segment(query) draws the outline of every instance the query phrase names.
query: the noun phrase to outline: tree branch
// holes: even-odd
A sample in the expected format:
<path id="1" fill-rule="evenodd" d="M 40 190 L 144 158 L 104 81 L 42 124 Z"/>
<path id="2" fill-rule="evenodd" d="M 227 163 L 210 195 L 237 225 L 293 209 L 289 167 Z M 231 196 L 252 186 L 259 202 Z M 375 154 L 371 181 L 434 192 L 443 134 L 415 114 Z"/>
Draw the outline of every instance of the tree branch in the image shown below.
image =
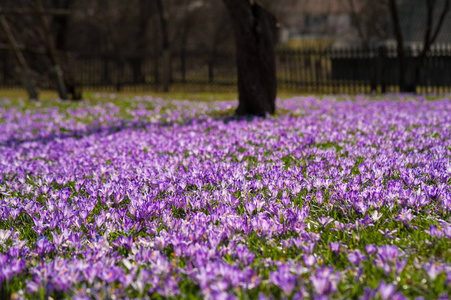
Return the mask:
<path id="1" fill-rule="evenodd" d="M 432 30 L 433 24 L 433 13 L 435 9 L 436 0 L 426 0 L 427 12 L 426 28 L 426 32 L 424 37 L 423 48 L 421 55 L 422 58 L 428 50 L 430 43 L 430 38 Z"/>
<path id="2" fill-rule="evenodd" d="M 440 15 L 439 20 L 434 30 L 433 27 L 433 16 L 435 8 L 436 0 L 426 0 L 427 8 L 427 22 L 426 35 L 425 33 L 423 48 L 419 56 L 421 62 L 429 51 L 431 46 L 435 41 L 439 33 L 449 9 L 450 0 L 445 0 L 445 2 Z"/>
<path id="3" fill-rule="evenodd" d="M 351 13 L 351 15 L 357 23 L 357 29 L 359 37 L 360 37 L 365 48 L 368 48 L 368 43 L 367 38 L 366 38 L 362 28 L 363 26 L 362 21 L 361 23 L 361 18 L 358 16 L 357 11 L 354 4 L 354 0 L 347 0 L 348 3 L 350 7 Z"/>
<path id="4" fill-rule="evenodd" d="M 404 42 L 400 24 L 398 11 L 397 7 L 396 0 L 389 0 L 389 3 L 390 11 L 392 19 L 394 32 L 398 45 L 398 53 L 400 49 L 404 50 Z"/>
<path id="5" fill-rule="evenodd" d="M 450 0 L 445 0 L 445 3 L 442 11 L 438 22 L 434 32 L 432 35 L 430 42 L 430 44 L 433 44 L 435 41 L 440 31 L 441 27 L 442 27 L 446 16 L 449 11 L 450 7 Z"/>

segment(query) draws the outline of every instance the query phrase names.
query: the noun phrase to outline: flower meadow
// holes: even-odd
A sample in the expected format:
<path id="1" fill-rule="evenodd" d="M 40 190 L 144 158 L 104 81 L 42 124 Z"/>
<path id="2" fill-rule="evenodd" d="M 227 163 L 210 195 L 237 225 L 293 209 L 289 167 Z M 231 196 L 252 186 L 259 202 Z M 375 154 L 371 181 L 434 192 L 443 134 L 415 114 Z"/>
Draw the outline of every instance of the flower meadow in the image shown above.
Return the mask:
<path id="1" fill-rule="evenodd" d="M 214 101 L 208 102 L 165 100 L 148 97 L 135 97 L 106 100 L 100 97 L 72 104 L 58 102 L 32 103 L 0 99 L 0 298 L 61 299 L 197 298 L 218 299 L 448 299 L 451 293 L 451 99 L 426 100 L 420 97 L 397 95 L 379 97 L 301 97 L 278 101 L 279 114 L 265 118 L 236 118 L 227 116 L 237 102 Z"/>

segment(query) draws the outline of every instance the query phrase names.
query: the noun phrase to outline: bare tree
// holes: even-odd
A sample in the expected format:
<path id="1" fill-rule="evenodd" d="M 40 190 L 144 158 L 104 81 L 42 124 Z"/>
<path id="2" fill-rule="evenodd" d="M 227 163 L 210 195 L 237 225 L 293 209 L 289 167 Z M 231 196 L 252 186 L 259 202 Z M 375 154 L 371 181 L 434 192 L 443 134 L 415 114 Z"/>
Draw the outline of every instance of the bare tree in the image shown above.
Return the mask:
<path id="1" fill-rule="evenodd" d="M 205 21 L 203 17 L 203 11 L 207 7 L 206 3 L 201 1 L 191 0 L 185 0 L 181 7 L 177 7 L 176 10 L 180 12 L 179 17 L 174 19 L 180 19 L 179 22 L 175 22 L 175 38 L 172 44 L 176 44 L 178 42 L 179 46 L 180 66 L 181 80 L 184 84 L 186 81 L 186 62 L 189 44 L 195 37 L 194 33 L 196 33 L 196 26 L 200 25 L 205 26 Z M 203 36 L 199 39 L 203 44 L 205 37 L 205 32 L 202 32 Z M 201 24 L 196 24 L 199 23 L 199 19 L 201 19 Z M 209 15 L 214 15 L 210 13 Z"/>
<path id="2" fill-rule="evenodd" d="M 193 19 L 193 15 L 189 13 L 189 10 L 184 17 L 182 24 L 182 28 L 180 34 L 181 39 L 180 40 L 180 57 L 181 75 L 181 79 L 183 83 L 186 81 L 186 60 L 187 48 L 188 38 L 192 29 Z"/>
<path id="3" fill-rule="evenodd" d="M 56 16 L 49 16 L 51 36 L 57 52 L 60 64 L 64 72 L 64 80 L 68 94 L 75 90 L 75 74 L 70 72 L 72 65 L 82 70 L 86 66 L 97 65 L 88 71 L 98 73 L 95 77 L 81 78 L 81 84 L 90 84 L 94 81 L 109 84 L 126 82 L 144 83 L 151 74 L 164 90 L 170 89 L 172 71 L 177 79 L 186 80 L 185 74 L 204 73 L 207 66 L 210 80 L 215 81 L 221 72 L 231 74 L 227 60 L 236 48 L 233 39 L 234 17 L 229 18 L 221 0 L 41 0 L 45 9 L 70 9 L 72 13 L 69 18 Z M 251 19 L 246 25 L 251 30 L 258 29 L 250 36 L 259 46 L 253 46 L 255 57 L 249 55 L 257 69 L 255 74 L 262 74 L 274 67 L 274 63 L 260 63 L 266 54 L 257 54 L 262 49 L 270 48 L 273 53 L 272 44 L 275 40 L 274 29 L 274 18 L 267 18 L 267 11 L 276 12 L 281 3 L 293 0 L 253 0 L 259 3 L 248 0 L 238 1 L 233 3 L 245 2 Z M 13 16 L 7 18 L 21 47 L 28 49 L 43 48 L 42 29 L 38 15 L 28 15 L 23 17 Z M 47 56 L 34 54 L 26 50 L 24 56 L 28 63 L 32 77 L 41 88 L 53 87 L 48 67 L 52 59 Z M 2 5 L 14 7 L 29 7 L 35 0 L 2 0 Z M 270 94 L 275 95 L 275 79 L 274 85 L 264 81 L 263 76 L 257 75 L 257 80 L 264 90 L 271 90 Z M 177 69 L 171 70 L 171 57 L 181 54 L 179 61 L 172 61 L 173 65 L 181 70 L 181 77 Z M 150 53 L 154 56 L 155 68 L 142 67 L 149 61 Z M 267 31 L 266 27 L 270 28 L 271 36 L 258 31 Z M 246 90 L 248 85 L 241 84 L 241 91 Z M 264 93 L 256 87 L 257 92 L 255 97 L 259 99 L 258 93 Z M 243 103 L 239 111 L 247 112 Z M 79 58 L 80 64 L 74 65 L 75 58 Z M 240 78 L 246 77 L 240 70 Z M 270 108 L 264 111 L 274 111 Z M 241 57 L 240 61 L 246 60 Z"/>
<path id="4" fill-rule="evenodd" d="M 54 32 L 55 47 L 59 54 L 62 59 L 61 62 L 61 66 L 63 70 L 64 78 L 64 82 L 68 92 L 73 100 L 80 100 L 82 97 L 81 89 L 77 86 L 73 70 L 73 66 L 70 61 L 68 50 L 67 46 L 68 16 L 54 16 L 52 23 L 52 28 Z M 58 9 L 62 9 L 69 10 L 74 2 L 74 0 L 53 0 L 52 3 L 53 8 Z"/>
<path id="5" fill-rule="evenodd" d="M 235 36 L 237 51 L 239 105 L 236 111 L 237 115 L 260 115 L 273 114 L 275 110 L 276 83 L 275 53 L 274 48 L 277 22 L 274 16 L 253 0 L 223 0 L 226 7 L 232 20 Z"/>
<path id="6" fill-rule="evenodd" d="M 31 78 L 31 72 L 25 59 L 17 43 L 6 19 L 4 15 L 0 15 L 0 29 L 3 33 L 10 46 L 12 52 L 19 66 L 19 71 L 30 98 L 30 100 L 38 100 L 38 94 L 35 86 Z"/>
<path id="7" fill-rule="evenodd" d="M 352 21 L 363 48 L 368 49 L 370 45 L 379 42 L 388 38 L 390 29 L 389 16 L 389 11 L 387 6 L 382 0 L 342 0 L 344 5 L 348 5 L 352 20 Z"/>
<path id="8" fill-rule="evenodd" d="M 152 2 L 145 0 L 139 0 L 139 10 L 137 20 L 137 24 L 136 43 L 134 56 L 132 60 L 133 78 L 136 83 L 145 83 L 145 77 L 143 73 L 142 67 L 144 60 L 144 56 L 148 50 L 149 44 L 149 29 L 154 12 L 152 9 Z"/>
<path id="9" fill-rule="evenodd" d="M 432 45 L 435 41 L 443 26 L 444 20 L 450 9 L 450 0 L 444 0 L 443 7 L 437 8 L 437 0 L 425 0 L 427 18 L 426 21 L 426 29 L 422 45 L 422 49 L 420 53 L 413 62 L 413 72 L 409 72 L 407 63 L 405 43 L 403 33 L 401 29 L 401 25 L 397 1 L 395 0 L 389 0 L 389 7 L 393 26 L 393 30 L 397 43 L 397 49 L 399 73 L 399 84 L 401 92 L 416 92 L 416 88 L 418 84 L 422 65 L 427 54 L 430 50 Z M 434 24 L 434 11 L 440 8 L 438 21 Z M 414 74 L 408 78 L 408 73 Z"/>
<path id="10" fill-rule="evenodd" d="M 64 80 L 64 73 L 60 65 L 58 54 L 55 46 L 55 42 L 53 37 L 51 33 L 50 24 L 48 19 L 46 15 L 44 15 L 44 8 L 42 4 L 41 0 L 35 0 L 35 11 L 39 18 L 42 26 L 42 33 L 45 43 L 48 55 L 52 64 L 53 71 L 56 79 L 59 97 L 63 100 L 67 100 L 68 99 L 66 86 Z"/>
<path id="11" fill-rule="evenodd" d="M 162 47 L 163 69 L 163 91 L 168 93 L 171 77 L 171 56 L 170 49 L 168 28 L 168 24 L 163 6 L 162 0 L 155 0 L 157 6 L 160 23 L 161 34 L 162 42 Z"/>

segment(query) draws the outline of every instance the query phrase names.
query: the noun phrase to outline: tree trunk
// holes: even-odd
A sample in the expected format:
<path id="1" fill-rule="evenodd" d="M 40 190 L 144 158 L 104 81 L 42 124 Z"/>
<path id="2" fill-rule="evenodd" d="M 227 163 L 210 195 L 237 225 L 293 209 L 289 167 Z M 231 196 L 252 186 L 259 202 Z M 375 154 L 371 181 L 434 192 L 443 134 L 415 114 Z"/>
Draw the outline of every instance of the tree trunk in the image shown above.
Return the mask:
<path id="1" fill-rule="evenodd" d="M 190 13 L 185 16 L 181 33 L 180 54 L 180 61 L 181 81 L 182 83 L 186 83 L 186 63 L 187 45 L 189 36 L 191 32 L 192 21 L 192 17 Z"/>
<path id="2" fill-rule="evenodd" d="M 443 26 L 446 17 L 449 12 L 450 8 L 450 0 L 445 0 L 444 4 L 440 11 L 440 16 L 434 27 L 434 13 L 436 9 L 437 2 L 433 0 L 427 0 L 426 5 L 427 11 L 426 30 L 424 38 L 422 50 L 414 62 L 414 73 L 413 84 L 416 92 L 416 87 L 420 81 L 420 73 L 427 55 L 430 50 L 432 45 L 437 38 Z"/>
<path id="3" fill-rule="evenodd" d="M 163 78 L 162 77 L 163 83 L 163 92 L 168 92 L 170 84 L 171 78 L 171 57 L 169 44 L 168 23 L 164 11 L 163 4 L 161 0 L 155 0 L 157 5 L 158 13 L 160 21 L 160 25 L 162 41 L 162 50 L 163 57 L 162 55 Z"/>
<path id="4" fill-rule="evenodd" d="M 406 84 L 405 80 L 406 70 L 406 62 L 404 44 L 404 39 L 402 33 L 401 28 L 396 0 L 390 0 L 389 3 L 390 12 L 393 25 L 394 34 L 397 41 L 397 49 L 398 71 L 399 75 L 398 76 L 398 80 L 399 84 L 400 92 L 406 92 Z"/>
<path id="5" fill-rule="evenodd" d="M 72 100 L 80 100 L 82 96 L 81 88 L 77 84 L 75 79 L 75 75 L 73 69 L 74 67 L 68 54 L 67 49 L 66 40 L 68 28 L 68 16 L 55 16 L 53 19 L 52 26 L 55 36 L 55 46 L 56 50 L 63 54 L 61 55 L 62 61 L 61 67 L 63 70 L 63 80 L 68 92 L 71 96 Z M 73 0 L 53 0 L 53 8 L 58 9 L 62 9 L 69 10 L 72 4 L 73 4 Z"/>
<path id="6" fill-rule="evenodd" d="M 145 53 L 147 52 L 149 43 L 148 35 L 149 23 L 152 17 L 153 11 L 150 1 L 146 0 L 139 0 L 138 30 L 136 38 L 136 57 L 132 60 L 134 83 L 146 83 L 146 78 L 143 72 L 143 65 L 145 61 Z"/>
<path id="7" fill-rule="evenodd" d="M 235 34 L 236 43 L 238 78 L 239 105 L 236 111 L 236 115 L 258 115 L 262 116 L 275 113 L 276 83 L 275 51 L 274 48 L 276 33 L 276 18 L 252 0 L 223 0 L 227 8 L 232 21 Z"/>
<path id="8" fill-rule="evenodd" d="M 433 0 L 428 0 L 425 2 L 427 15 L 425 33 L 422 50 L 419 56 L 415 58 L 411 55 L 410 64 L 408 64 L 408 60 L 406 56 L 406 50 L 404 46 L 404 38 L 401 29 L 400 20 L 396 0 L 389 0 L 389 5 L 395 37 L 397 41 L 397 52 L 399 68 L 399 80 L 400 92 L 406 92 L 415 93 L 420 77 L 420 73 L 426 54 L 430 49 L 431 46 L 435 41 L 439 33 L 443 26 L 445 18 L 450 9 L 450 0 L 445 0 L 443 6 L 440 11 L 440 16 L 434 27 L 433 21 L 434 13 L 437 2 Z"/>
<path id="9" fill-rule="evenodd" d="M 52 70 L 54 74 L 56 81 L 58 93 L 61 100 L 68 100 L 67 89 L 64 80 L 64 75 L 63 71 L 60 66 L 58 54 L 55 45 L 52 35 L 51 28 L 46 15 L 44 13 L 44 8 L 42 3 L 40 0 L 36 0 L 35 3 L 35 12 L 39 17 L 41 24 L 42 28 L 42 32 L 45 43 L 48 56 L 52 64 Z"/>

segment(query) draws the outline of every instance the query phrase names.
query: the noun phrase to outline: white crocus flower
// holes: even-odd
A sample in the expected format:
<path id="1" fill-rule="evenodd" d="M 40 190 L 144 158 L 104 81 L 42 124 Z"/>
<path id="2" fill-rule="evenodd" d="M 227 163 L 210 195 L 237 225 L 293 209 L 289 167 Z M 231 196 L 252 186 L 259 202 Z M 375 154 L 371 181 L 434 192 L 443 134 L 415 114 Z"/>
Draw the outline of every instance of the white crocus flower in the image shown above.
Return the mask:
<path id="1" fill-rule="evenodd" d="M 10 238 L 11 234 L 11 232 L 6 230 L 1 230 L 0 228 L 0 245 L 4 245 L 7 239 L 8 240 Z"/>
<path id="2" fill-rule="evenodd" d="M 371 215 L 371 219 L 375 222 L 376 222 L 382 217 L 382 213 L 381 215 L 378 211 L 374 211 Z"/>

